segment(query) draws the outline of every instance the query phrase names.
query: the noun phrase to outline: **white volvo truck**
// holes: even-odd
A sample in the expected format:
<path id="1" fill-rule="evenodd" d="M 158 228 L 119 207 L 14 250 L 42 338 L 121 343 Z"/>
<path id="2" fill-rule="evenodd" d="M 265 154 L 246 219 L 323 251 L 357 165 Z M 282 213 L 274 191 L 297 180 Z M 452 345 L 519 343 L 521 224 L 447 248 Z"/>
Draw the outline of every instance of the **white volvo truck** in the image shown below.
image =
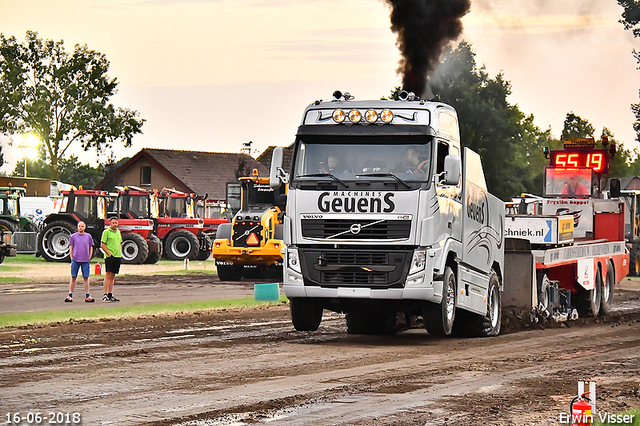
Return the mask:
<path id="1" fill-rule="evenodd" d="M 332 101 L 316 101 L 307 107 L 296 135 L 291 171 L 282 170 L 282 147 L 274 151 L 270 181 L 274 186 L 288 180 L 289 186 L 284 224 L 285 259 L 283 289 L 290 302 L 291 320 L 298 331 L 314 331 L 319 327 L 324 309 L 346 314 L 348 333 L 385 334 L 394 332 L 402 317 L 411 323 L 413 318 L 422 317 L 427 332 L 437 335 L 459 334 L 481 336 L 498 335 L 501 324 L 501 297 L 504 269 L 504 203 L 488 193 L 479 155 L 470 150 L 461 148 L 456 110 L 448 105 L 416 99 L 410 94 L 402 100 L 354 101 L 352 95 L 335 92 Z"/>

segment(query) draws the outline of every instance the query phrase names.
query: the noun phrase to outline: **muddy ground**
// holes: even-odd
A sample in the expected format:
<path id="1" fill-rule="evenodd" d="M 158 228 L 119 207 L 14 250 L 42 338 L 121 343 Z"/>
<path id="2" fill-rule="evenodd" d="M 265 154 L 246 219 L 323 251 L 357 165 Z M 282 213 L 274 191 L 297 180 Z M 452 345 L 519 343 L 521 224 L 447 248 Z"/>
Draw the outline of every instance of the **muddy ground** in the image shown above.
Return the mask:
<path id="1" fill-rule="evenodd" d="M 640 280 L 625 279 L 614 296 L 621 309 L 616 317 L 582 320 L 556 325 L 538 325 L 488 339 L 436 338 L 417 328 L 389 336 L 347 335 L 344 316 L 325 312 L 319 331 L 311 333 L 297 333 L 290 324 L 287 305 L 258 308 L 181 313 L 132 319 L 69 322 L 47 325 L 0 329 L 0 421 L 5 422 L 7 413 L 80 413 L 83 425 L 241 425 L 246 424 L 307 425 L 555 425 L 567 411 L 579 379 L 596 380 L 598 388 L 598 411 L 612 413 L 640 407 Z M 138 276 L 121 285 L 121 291 L 147 286 L 163 294 L 181 286 L 171 297 L 186 296 L 192 288 L 214 299 L 224 285 L 209 275 L 207 283 L 185 280 L 185 276 Z M 225 284 L 242 293 L 251 290 L 250 282 Z M 57 300 L 64 282 L 48 297 L 46 291 L 31 293 Z M 0 293 L 3 302 L 9 301 L 10 293 Z"/>

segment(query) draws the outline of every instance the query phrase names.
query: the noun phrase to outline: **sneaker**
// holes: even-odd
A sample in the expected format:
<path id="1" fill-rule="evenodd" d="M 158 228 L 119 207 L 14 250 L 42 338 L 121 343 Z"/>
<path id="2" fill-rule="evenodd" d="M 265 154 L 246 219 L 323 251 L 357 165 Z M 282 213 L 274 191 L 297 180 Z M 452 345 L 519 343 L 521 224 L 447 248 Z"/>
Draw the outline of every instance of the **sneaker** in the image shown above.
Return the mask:
<path id="1" fill-rule="evenodd" d="M 95 302 L 95 299 L 91 297 L 89 297 L 85 299 L 86 304 L 87 303 L 91 303 Z"/>
<path id="2" fill-rule="evenodd" d="M 102 299 L 102 302 L 112 302 L 112 300 L 108 297 L 109 296 L 105 294 Z"/>
<path id="3" fill-rule="evenodd" d="M 67 302 L 73 302 L 73 299 L 70 297 L 66 297 L 64 301 Z"/>
<path id="4" fill-rule="evenodd" d="M 112 295 L 110 298 L 110 301 L 113 302 L 118 302 L 121 300 L 116 298 Z"/>

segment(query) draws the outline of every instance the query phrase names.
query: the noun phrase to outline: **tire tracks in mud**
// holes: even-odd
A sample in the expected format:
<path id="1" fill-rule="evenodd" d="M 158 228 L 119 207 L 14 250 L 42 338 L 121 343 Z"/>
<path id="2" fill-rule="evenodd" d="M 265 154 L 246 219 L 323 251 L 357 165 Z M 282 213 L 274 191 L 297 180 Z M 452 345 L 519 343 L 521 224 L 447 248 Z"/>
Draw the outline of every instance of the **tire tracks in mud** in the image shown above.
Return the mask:
<path id="1" fill-rule="evenodd" d="M 317 333 L 298 333 L 292 330 L 284 306 L 271 309 L 247 310 L 240 319 L 237 312 L 148 319 L 148 323 L 132 320 L 117 322 L 65 325 L 48 333 L 20 330 L 0 333 L 0 367 L 2 371 L 0 394 L 1 408 L 8 411 L 69 410 L 83 413 L 83 424 L 175 424 L 194 419 L 196 424 L 240 424 L 244 423 L 295 424 L 398 424 L 407 419 L 430 419 L 439 424 L 465 411 L 446 398 L 471 393 L 490 393 L 496 398 L 523 381 L 560 374 L 586 364 L 597 365 L 614 360 L 637 359 L 640 349 L 640 324 L 623 322 L 562 329 L 537 330 L 483 339 L 438 339 L 417 329 L 391 336 L 355 336 L 346 334 L 343 317 L 327 314 Z M 4 344 L 12 340 L 19 343 L 23 339 L 32 339 L 25 352 Z M 608 371 L 604 365 L 593 375 Z M 538 392 L 544 393 L 544 381 Z"/>

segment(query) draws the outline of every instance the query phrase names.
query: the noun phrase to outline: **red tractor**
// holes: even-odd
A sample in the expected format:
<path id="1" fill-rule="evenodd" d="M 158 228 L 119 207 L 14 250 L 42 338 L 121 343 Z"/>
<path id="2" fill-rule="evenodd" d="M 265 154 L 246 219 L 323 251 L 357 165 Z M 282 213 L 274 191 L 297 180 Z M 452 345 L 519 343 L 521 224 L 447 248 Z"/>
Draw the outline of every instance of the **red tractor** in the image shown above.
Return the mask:
<path id="1" fill-rule="evenodd" d="M 86 232 L 93 236 L 95 247 L 100 247 L 101 236 L 104 229 L 108 227 L 107 212 L 107 207 L 112 200 L 108 192 L 93 190 L 80 190 L 62 191 L 63 196 L 58 213 L 52 213 L 44 221 L 42 230 L 38 236 L 37 255 L 42 255 L 47 261 L 58 262 L 70 262 L 69 238 L 77 229 L 78 222 L 83 221 L 86 225 Z M 156 263 L 161 253 L 161 242 L 153 233 L 153 220 L 141 218 L 122 218 L 119 222 L 119 228 L 122 233 L 122 263 L 129 264 Z"/>
<path id="2" fill-rule="evenodd" d="M 195 259 L 202 260 L 207 259 L 211 253 L 212 241 L 203 231 L 203 219 L 196 218 L 194 212 L 195 194 L 184 194 L 174 190 L 150 191 L 140 188 L 130 186 L 128 187 L 118 187 L 119 210 L 121 217 L 140 218 L 149 218 L 153 220 L 155 233 L 162 242 L 164 249 L 164 256 L 171 260 Z"/>

